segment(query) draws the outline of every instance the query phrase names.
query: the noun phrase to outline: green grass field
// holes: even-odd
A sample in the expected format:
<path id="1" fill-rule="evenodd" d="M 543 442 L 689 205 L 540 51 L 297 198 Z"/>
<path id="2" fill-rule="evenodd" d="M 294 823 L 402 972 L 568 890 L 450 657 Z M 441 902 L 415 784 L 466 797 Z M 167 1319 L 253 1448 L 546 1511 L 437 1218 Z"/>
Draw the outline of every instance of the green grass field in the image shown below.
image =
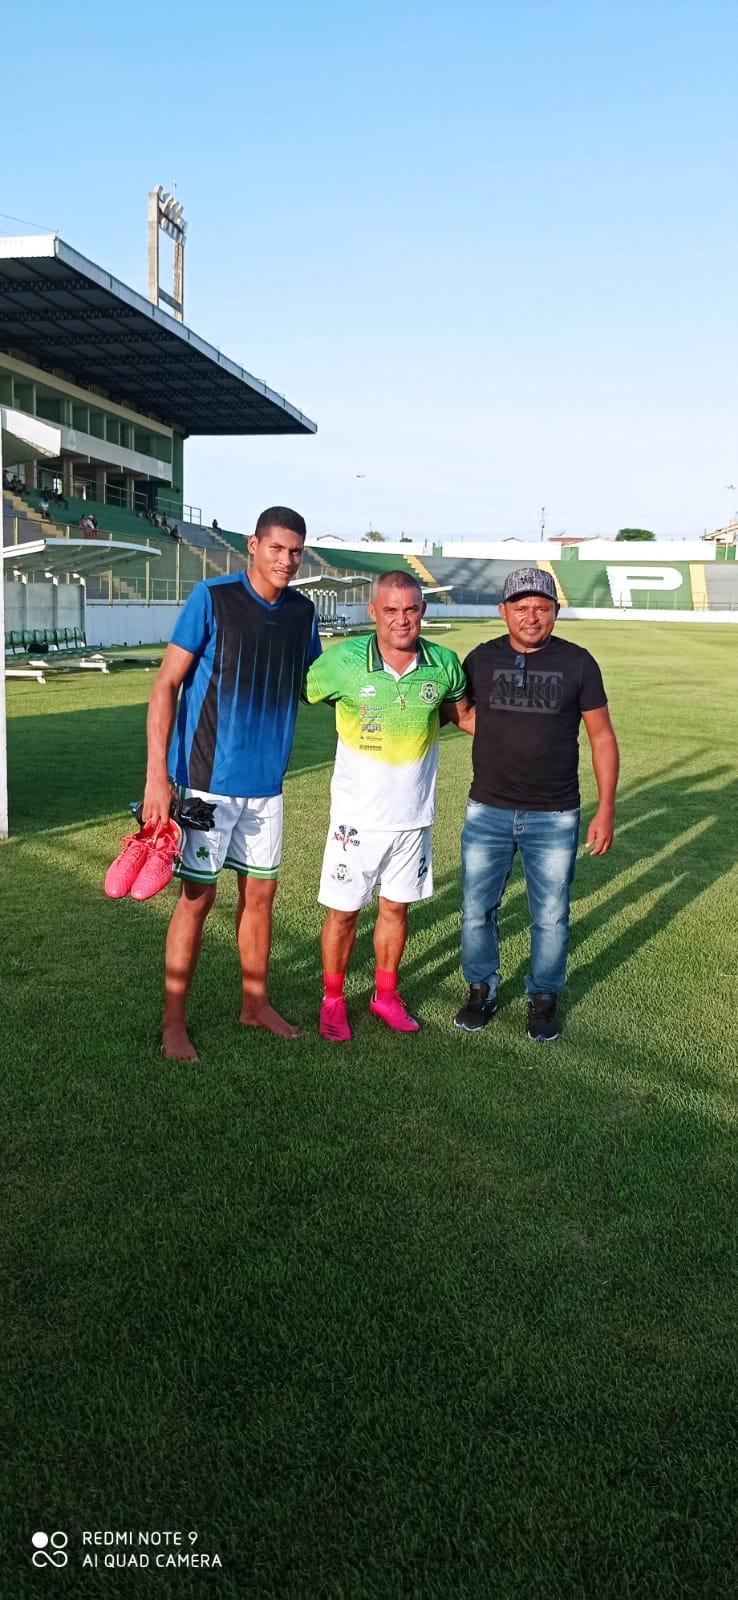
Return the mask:
<path id="1" fill-rule="evenodd" d="M 734 1596 L 738 1587 L 736 1425 L 736 968 L 737 633 L 732 628 L 570 622 L 559 630 L 599 656 L 624 757 L 618 831 L 611 856 L 578 862 L 564 1038 L 545 1050 L 522 1033 L 528 915 L 517 867 L 503 907 L 503 1009 L 481 1037 L 461 1037 L 451 1023 L 460 999 L 458 838 L 470 772 L 470 743 L 452 729 L 443 734 L 434 901 L 413 913 L 402 990 L 425 1026 L 419 1038 L 391 1036 L 366 1012 L 372 976 L 371 921 L 363 923 L 349 985 L 356 1039 L 343 1051 L 319 1041 L 318 882 L 334 737 L 328 709 L 302 710 L 286 792 L 286 845 L 274 946 L 273 1000 L 306 1031 L 294 1044 L 239 1031 L 233 881 L 227 873 L 209 926 L 190 1010 L 199 1066 L 165 1065 L 158 1052 L 162 941 L 175 890 L 143 906 L 105 901 L 101 882 L 142 785 L 145 704 L 154 678 L 142 670 L 9 686 L 12 841 L 1 848 L 5 1148 L 3 1277 L 6 1411 L 3 1595 L 138 1593 L 339 1600 L 469 1597 Z M 193 1529 L 219 1571 L 107 1571 L 81 1569 L 81 1530 Z M 31 1567 L 33 1530 L 67 1530 L 71 1559 L 64 1573 Z M 489 630 L 471 625 L 434 636 L 463 654 Z M 592 815 L 593 785 L 584 741 L 584 816 Z"/>

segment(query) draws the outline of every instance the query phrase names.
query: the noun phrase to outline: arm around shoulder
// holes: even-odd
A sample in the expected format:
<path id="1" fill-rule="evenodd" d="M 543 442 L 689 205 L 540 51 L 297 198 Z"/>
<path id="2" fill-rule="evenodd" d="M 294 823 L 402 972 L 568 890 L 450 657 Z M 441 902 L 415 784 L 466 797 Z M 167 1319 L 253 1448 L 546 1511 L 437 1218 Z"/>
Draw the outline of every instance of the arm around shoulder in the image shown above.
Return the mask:
<path id="1" fill-rule="evenodd" d="M 462 665 L 455 653 L 450 651 L 446 655 L 451 658 L 448 675 L 447 694 L 442 703 L 440 710 L 440 721 L 442 726 L 451 723 L 471 735 L 475 733 L 475 711 L 466 669 L 466 662 Z"/>
<path id="2" fill-rule="evenodd" d="M 440 712 L 440 718 L 441 726 L 451 723 L 470 735 L 474 736 L 476 714 L 474 706 L 465 696 L 457 700 L 444 700 L 441 705 Z"/>
<path id="3" fill-rule="evenodd" d="M 340 643 L 323 652 L 313 660 L 307 672 L 301 697 L 309 704 L 335 701 L 339 694 L 336 669 L 339 664 L 338 652 L 341 648 Z"/>

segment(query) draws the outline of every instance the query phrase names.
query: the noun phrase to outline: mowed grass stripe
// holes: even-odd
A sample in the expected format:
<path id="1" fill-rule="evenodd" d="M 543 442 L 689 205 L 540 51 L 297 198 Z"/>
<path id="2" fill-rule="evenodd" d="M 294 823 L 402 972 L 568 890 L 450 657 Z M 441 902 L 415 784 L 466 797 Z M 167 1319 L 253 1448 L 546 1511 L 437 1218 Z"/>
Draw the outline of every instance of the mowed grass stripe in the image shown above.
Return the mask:
<path id="1" fill-rule="evenodd" d="M 9 687 L 13 840 L 0 851 L 6 1123 L 5 1340 L 11 1422 L 4 1513 L 9 1594 L 37 1594 L 28 1543 L 33 1528 L 111 1527 L 191 1527 L 225 1562 L 217 1591 L 229 1596 L 392 1597 L 734 1594 L 736 1585 L 736 1249 L 736 711 L 734 630 L 657 624 L 561 624 L 600 658 L 623 751 L 621 831 L 609 858 L 578 861 L 565 1035 L 556 1047 L 536 1050 L 522 1035 L 528 911 L 517 866 L 503 906 L 504 976 L 501 1013 L 480 1039 L 461 1038 L 451 1024 L 460 996 L 458 839 L 471 766 L 468 741 L 443 733 L 433 901 L 414 910 L 403 988 L 425 1026 L 418 1039 L 391 1037 L 366 1011 L 372 982 L 371 920 L 363 919 L 348 987 L 356 1038 L 345 1052 L 323 1043 L 314 1029 L 319 990 L 317 878 L 327 811 L 334 724 L 326 708 L 302 709 L 285 797 L 286 831 L 275 927 L 274 1001 L 306 1028 L 296 1045 L 239 1030 L 233 875 L 224 873 L 192 995 L 192 1029 L 203 1056 L 198 1068 L 164 1067 L 157 1048 L 163 938 L 175 890 L 144 905 L 105 902 L 100 884 L 142 788 L 145 708 L 153 677 L 142 671 Z M 59 1593 L 130 1593 L 131 1575 L 70 1571 L 52 1575 Z M 200 1594 L 203 1575 L 155 1575 L 158 1593 Z M 436 637 L 464 654 L 489 631 L 470 625 Z M 582 737 L 583 811 L 591 816 L 595 792 Z"/>

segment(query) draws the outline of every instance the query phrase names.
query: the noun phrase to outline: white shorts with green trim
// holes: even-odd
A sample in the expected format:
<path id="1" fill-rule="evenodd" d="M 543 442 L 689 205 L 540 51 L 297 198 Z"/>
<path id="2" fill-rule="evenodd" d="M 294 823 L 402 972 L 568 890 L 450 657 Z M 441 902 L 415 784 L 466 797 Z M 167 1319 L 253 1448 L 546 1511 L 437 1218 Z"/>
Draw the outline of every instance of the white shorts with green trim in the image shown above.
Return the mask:
<path id="1" fill-rule="evenodd" d="M 185 827 L 181 859 L 175 870 L 176 876 L 187 881 L 209 884 L 215 883 L 222 868 L 228 867 L 243 875 L 271 879 L 277 878 L 281 857 L 283 814 L 283 795 L 265 798 L 230 797 L 187 788 L 179 790 L 180 802 L 192 796 L 200 798 L 214 805 L 214 823 L 210 830 L 201 830 Z"/>
<path id="2" fill-rule="evenodd" d="M 428 898 L 433 894 L 432 829 L 428 827 L 399 832 L 365 831 L 345 823 L 337 824 L 330 822 L 325 848 L 318 897 L 320 903 L 334 910 L 357 911 L 370 903 L 375 887 L 378 894 L 396 903 L 407 904 Z"/>

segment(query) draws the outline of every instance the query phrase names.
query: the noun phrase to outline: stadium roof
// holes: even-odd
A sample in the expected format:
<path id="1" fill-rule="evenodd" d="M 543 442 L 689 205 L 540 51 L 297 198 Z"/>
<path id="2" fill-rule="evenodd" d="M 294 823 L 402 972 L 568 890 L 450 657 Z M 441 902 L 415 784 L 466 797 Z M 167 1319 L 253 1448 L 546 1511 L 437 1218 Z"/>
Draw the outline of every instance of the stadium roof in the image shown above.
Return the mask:
<path id="1" fill-rule="evenodd" d="M 110 395 L 191 435 L 219 435 L 315 433 L 316 423 L 169 315 L 69 247 L 57 234 L 32 237 L 0 238 L 0 348 L 18 349 L 49 370 L 58 369 L 83 386 L 95 385 Z"/>
<path id="2" fill-rule="evenodd" d="M 161 551 L 147 546 L 118 541 L 90 540 L 45 537 L 38 540 L 3 547 L 1 553 L 8 570 L 19 575 L 25 574 L 52 577 L 68 574 L 78 577 L 87 577 L 110 571 L 112 567 L 120 567 L 161 556 Z"/>

